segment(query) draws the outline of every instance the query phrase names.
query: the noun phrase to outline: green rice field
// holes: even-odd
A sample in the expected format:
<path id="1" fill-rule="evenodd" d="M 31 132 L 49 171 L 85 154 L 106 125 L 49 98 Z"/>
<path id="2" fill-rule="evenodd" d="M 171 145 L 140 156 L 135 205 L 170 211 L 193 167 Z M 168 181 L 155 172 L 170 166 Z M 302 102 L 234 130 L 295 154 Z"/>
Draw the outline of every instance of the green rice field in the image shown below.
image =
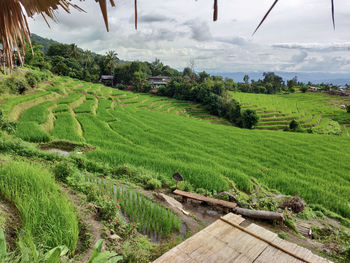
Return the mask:
<path id="1" fill-rule="evenodd" d="M 100 85 L 66 79 L 58 85 L 65 87 L 63 93 L 57 93 L 58 98 L 45 108 L 35 105 L 23 111 L 18 124 L 26 126 L 28 112 L 38 111 L 37 117 L 28 120 L 48 135 L 50 139 L 63 139 L 87 143 L 96 146 L 96 150 L 85 153 L 86 157 L 113 166 L 128 164 L 145 168 L 169 179 L 178 170 L 188 182 L 196 189 L 202 188 L 211 191 L 219 191 L 230 188 L 232 181 L 239 189 L 249 192 L 253 189 L 252 178 L 263 184 L 284 194 L 299 195 L 309 202 L 322 205 L 327 208 L 346 217 L 350 217 L 350 151 L 350 141 L 348 136 L 337 136 L 264 130 L 266 128 L 278 126 L 285 127 L 290 119 L 297 118 L 304 128 L 322 125 L 328 120 L 341 120 L 345 123 L 348 117 L 327 96 L 315 94 L 263 95 L 234 93 L 233 96 L 242 103 L 243 107 L 256 108 L 261 119 L 257 130 L 249 130 L 233 127 L 226 121 L 210 115 L 198 104 L 144 94 L 140 94 L 108 88 Z M 15 102 L 5 101 L 0 107 L 6 106 L 6 113 L 11 115 L 11 111 L 23 103 L 36 100 L 30 95 L 25 95 Z M 53 129 L 48 131 L 43 128 L 52 116 L 54 122 Z M 33 134 L 23 138 L 30 141 Z M 47 92 L 43 90 L 35 95 Z M 343 123 L 345 131 L 349 130 Z"/>
<path id="2" fill-rule="evenodd" d="M 290 121 L 294 119 L 300 123 L 302 128 L 311 128 L 321 134 L 327 127 L 332 120 L 337 121 L 340 125 L 343 131 L 343 136 L 350 136 L 350 114 L 346 113 L 346 109 L 341 109 L 341 105 L 346 105 L 350 104 L 350 97 L 344 97 L 329 95 L 328 94 L 319 92 L 315 93 L 304 93 L 284 94 L 270 95 L 235 92 L 231 94 L 236 100 L 240 102 L 243 108 L 248 108 L 256 110 L 260 118 L 257 129 L 265 129 L 274 130 L 283 129 L 288 125 Z"/>

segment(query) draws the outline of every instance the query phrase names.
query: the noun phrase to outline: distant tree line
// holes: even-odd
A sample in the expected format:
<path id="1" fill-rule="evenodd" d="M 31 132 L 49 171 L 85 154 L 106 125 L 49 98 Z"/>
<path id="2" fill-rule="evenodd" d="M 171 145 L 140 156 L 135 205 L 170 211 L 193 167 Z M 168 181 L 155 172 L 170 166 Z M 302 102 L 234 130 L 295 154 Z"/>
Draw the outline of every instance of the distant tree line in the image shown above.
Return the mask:
<path id="1" fill-rule="evenodd" d="M 185 100 L 197 102 L 203 105 L 211 114 L 228 119 L 232 123 L 240 127 L 249 128 L 253 128 L 258 121 L 258 117 L 255 111 L 250 110 L 242 111 L 238 102 L 234 100 L 228 92 L 236 89 L 237 85 L 232 79 L 228 78 L 224 79 L 219 76 L 211 76 L 205 72 L 196 73 L 190 68 L 186 68 L 181 72 L 166 65 L 157 59 L 153 62 L 126 62 L 120 61 L 115 51 L 109 51 L 104 55 L 100 55 L 80 49 L 74 44 L 51 43 L 49 47 L 43 48 L 34 42 L 33 45 L 34 51 L 34 55 L 30 52 L 29 47 L 25 61 L 25 65 L 45 70 L 49 70 L 53 73 L 58 75 L 67 76 L 90 82 L 99 82 L 101 75 L 114 75 L 118 83 L 118 88 L 123 89 L 130 88 L 134 91 L 139 92 L 148 92 L 152 89 L 147 80 L 148 76 L 168 76 L 172 78 L 171 82 L 166 86 L 161 87 L 157 90 L 157 94 L 181 100 Z M 47 50 L 46 54 L 43 50 Z"/>
<path id="2" fill-rule="evenodd" d="M 67 45 L 69 44 L 54 43 L 47 48 L 47 53 L 45 53 L 40 45 L 36 45 L 34 41 L 33 45 L 34 49 L 34 57 L 32 54 L 28 46 L 26 54 L 25 65 L 40 68 L 41 70 L 46 69 L 50 70 L 52 73 L 63 76 L 67 76 L 90 82 L 98 82 L 101 75 L 113 75 L 115 67 L 119 60 L 115 51 L 110 51 L 103 55 L 96 54 L 88 50 L 83 50 L 79 48 L 74 44 Z"/>
<path id="3" fill-rule="evenodd" d="M 297 89 L 303 92 L 307 92 L 307 86 L 303 83 L 298 81 L 297 76 L 285 82 L 282 77 L 279 76 L 273 72 L 263 72 L 263 79 L 259 79 L 258 81 L 253 80 L 249 81 L 249 76 L 245 75 L 242 82 L 237 83 L 237 87 L 236 91 L 244 92 L 249 93 L 267 94 L 288 93 L 294 93 Z"/>
<path id="4" fill-rule="evenodd" d="M 140 92 L 149 92 L 151 87 L 146 80 L 147 76 L 168 76 L 172 78 L 168 85 L 159 87 L 156 91 L 157 95 L 183 100 L 197 102 L 203 105 L 211 114 L 225 118 L 237 126 L 251 129 L 258 123 L 258 117 L 255 111 L 250 110 L 242 111 L 239 103 L 232 98 L 227 92 L 234 90 L 235 84 L 233 80 L 229 78 L 224 79 L 219 76 L 212 76 L 205 72 L 195 73 L 189 66 L 180 72 L 165 65 L 156 59 L 153 63 L 145 62 L 139 62 L 123 63 L 118 65 L 115 70 L 115 77 L 120 84 L 116 87 L 124 90 L 127 86 L 131 86 L 133 91 Z"/>

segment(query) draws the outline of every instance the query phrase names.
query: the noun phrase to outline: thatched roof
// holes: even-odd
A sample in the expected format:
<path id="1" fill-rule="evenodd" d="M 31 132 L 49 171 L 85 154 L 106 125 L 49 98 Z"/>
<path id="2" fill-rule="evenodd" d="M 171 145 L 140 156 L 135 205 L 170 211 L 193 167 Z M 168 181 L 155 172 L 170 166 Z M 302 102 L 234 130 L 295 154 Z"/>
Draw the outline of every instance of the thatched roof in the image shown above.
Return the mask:
<path id="1" fill-rule="evenodd" d="M 55 21 L 54 11 L 60 7 L 69 13 L 70 7 L 72 7 L 82 11 L 77 5 L 72 4 L 67 0 L 0 0 L 0 40 L 2 44 L 2 54 L 8 67 L 12 69 L 14 61 L 14 49 L 16 50 L 19 61 L 23 64 L 22 58 L 25 52 L 25 45 L 26 41 L 30 46 L 30 30 L 27 21 L 27 17 L 32 17 L 36 14 L 41 14 L 48 24 L 47 18 Z M 101 0 L 100 2 L 105 2 L 105 0 Z M 100 4 L 102 9 L 103 5 Z"/>

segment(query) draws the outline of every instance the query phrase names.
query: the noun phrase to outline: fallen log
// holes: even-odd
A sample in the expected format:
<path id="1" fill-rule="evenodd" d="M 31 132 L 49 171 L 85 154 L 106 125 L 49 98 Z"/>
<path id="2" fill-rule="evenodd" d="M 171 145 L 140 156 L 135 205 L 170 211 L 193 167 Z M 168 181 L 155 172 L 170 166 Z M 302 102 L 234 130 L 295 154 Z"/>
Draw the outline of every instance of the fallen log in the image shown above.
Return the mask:
<path id="1" fill-rule="evenodd" d="M 284 221 L 284 217 L 282 213 L 272 212 L 269 211 L 253 210 L 242 208 L 236 207 L 236 208 L 232 210 L 237 214 L 239 214 L 243 216 L 255 219 L 262 219 L 275 221 L 282 222 Z"/>

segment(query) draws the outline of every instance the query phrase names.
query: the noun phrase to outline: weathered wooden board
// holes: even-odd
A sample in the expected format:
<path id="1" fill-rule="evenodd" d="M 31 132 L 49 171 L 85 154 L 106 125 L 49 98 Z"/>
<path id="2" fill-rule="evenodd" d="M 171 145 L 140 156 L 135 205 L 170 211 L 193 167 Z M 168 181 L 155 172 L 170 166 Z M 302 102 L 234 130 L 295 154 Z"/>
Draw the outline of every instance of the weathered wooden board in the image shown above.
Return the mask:
<path id="1" fill-rule="evenodd" d="M 179 190 L 175 190 L 173 193 L 187 198 L 199 201 L 210 203 L 215 205 L 219 205 L 227 208 L 231 208 L 233 209 L 238 205 L 235 203 L 216 199 L 202 196 L 194 193 L 191 193 Z"/>
<path id="2" fill-rule="evenodd" d="M 243 230 L 241 227 L 247 224 L 242 224 L 246 219 L 231 213 L 224 216 L 223 218 L 231 223 L 218 220 L 209 226 L 166 253 L 155 261 L 155 263 L 176 263 L 180 262 L 187 263 L 222 263 L 230 262 L 235 263 L 300 263 L 308 262 L 317 263 L 329 263 L 330 261 L 315 255 L 307 249 L 281 239 L 274 233 L 269 231 L 264 228 L 254 224 L 249 224 Z M 286 253 L 283 249 L 288 250 L 292 255 Z M 257 235 L 260 239 L 253 235 Z M 303 260 L 297 257 L 303 258 Z"/>

